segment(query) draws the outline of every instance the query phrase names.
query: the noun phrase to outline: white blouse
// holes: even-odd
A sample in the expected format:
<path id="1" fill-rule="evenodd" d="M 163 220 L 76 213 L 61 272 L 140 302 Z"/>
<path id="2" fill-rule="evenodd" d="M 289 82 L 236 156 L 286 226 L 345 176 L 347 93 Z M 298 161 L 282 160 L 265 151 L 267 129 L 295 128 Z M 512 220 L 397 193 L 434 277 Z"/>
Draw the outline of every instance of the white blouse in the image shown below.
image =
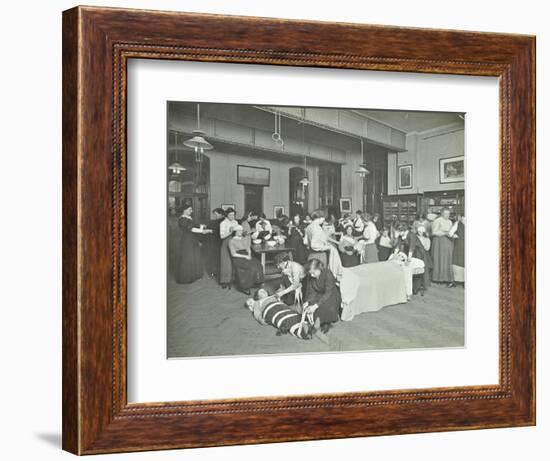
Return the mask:
<path id="1" fill-rule="evenodd" d="M 326 234 L 318 223 L 311 223 L 306 230 L 307 242 L 310 248 L 315 251 L 322 251 L 328 249 L 328 240 Z"/>
<path id="2" fill-rule="evenodd" d="M 226 218 L 220 223 L 220 235 L 221 239 L 224 239 L 228 237 L 232 234 L 234 227 L 240 224 L 235 220 L 232 221 Z"/>
<path id="3" fill-rule="evenodd" d="M 372 221 L 369 221 L 366 225 L 364 230 L 363 232 L 363 236 L 366 240 L 367 245 L 368 244 L 374 244 L 379 234 L 377 229 L 375 225 Z"/>

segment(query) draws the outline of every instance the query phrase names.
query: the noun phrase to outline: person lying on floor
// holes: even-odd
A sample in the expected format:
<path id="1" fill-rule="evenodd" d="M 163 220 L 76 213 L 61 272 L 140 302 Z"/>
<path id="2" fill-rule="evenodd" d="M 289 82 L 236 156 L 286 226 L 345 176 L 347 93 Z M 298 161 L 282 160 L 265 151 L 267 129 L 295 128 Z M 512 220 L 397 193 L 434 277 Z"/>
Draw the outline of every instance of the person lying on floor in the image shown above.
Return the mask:
<path id="1" fill-rule="evenodd" d="M 305 314 L 301 315 L 278 299 L 277 295 L 270 296 L 266 289 L 260 288 L 254 297 L 247 299 L 246 306 L 252 313 L 255 319 L 262 325 L 270 325 L 276 328 L 278 335 L 285 334 L 290 334 L 300 339 L 311 339 L 315 329 Z"/>

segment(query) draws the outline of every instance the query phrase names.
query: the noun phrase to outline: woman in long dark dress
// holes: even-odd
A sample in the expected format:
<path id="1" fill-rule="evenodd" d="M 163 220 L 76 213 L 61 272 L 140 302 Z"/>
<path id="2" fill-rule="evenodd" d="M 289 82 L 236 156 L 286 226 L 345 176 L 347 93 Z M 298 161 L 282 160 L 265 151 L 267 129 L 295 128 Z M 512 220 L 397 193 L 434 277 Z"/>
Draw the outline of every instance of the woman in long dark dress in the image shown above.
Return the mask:
<path id="1" fill-rule="evenodd" d="M 250 288 L 264 282 L 263 270 L 260 261 L 251 256 L 250 238 L 243 236 L 243 227 L 240 225 L 236 225 L 233 231 L 233 235 L 230 239 L 228 245 L 229 249 L 235 269 L 237 282 L 240 289 L 245 294 L 250 295 Z"/>
<path id="2" fill-rule="evenodd" d="M 338 321 L 341 305 L 341 297 L 340 292 L 336 284 L 336 280 L 332 272 L 328 269 L 317 259 L 311 259 L 308 264 L 308 271 L 305 302 L 302 309 L 312 316 L 315 324 L 319 324 L 323 333 L 326 333 L 332 324 Z"/>
<path id="3" fill-rule="evenodd" d="M 177 284 L 189 284 L 201 278 L 203 274 L 203 267 L 200 248 L 196 234 L 204 234 L 209 232 L 195 224 L 192 219 L 192 206 L 187 203 L 184 207 L 182 216 L 178 220 L 178 226 L 180 233 L 180 238 L 177 261 L 176 262 L 175 279 Z"/>
<path id="4" fill-rule="evenodd" d="M 287 244 L 289 248 L 294 248 L 294 261 L 295 261 L 303 265 L 306 261 L 307 257 L 307 251 L 304 243 L 304 239 L 305 231 L 303 226 L 301 222 L 301 218 L 299 214 L 297 214 L 292 217 L 292 220 L 288 228 L 288 237 Z"/>
<path id="5" fill-rule="evenodd" d="M 465 262 L 465 216 L 459 216 L 457 221 L 451 231 L 451 235 L 454 241 L 453 251 L 452 266 L 454 280 L 451 286 L 454 286 L 456 282 L 463 284 L 465 280 L 464 272 Z"/>
<path id="6" fill-rule="evenodd" d="M 219 277 L 220 267 L 220 249 L 221 245 L 220 230 L 220 224 L 224 217 L 223 209 L 217 208 L 212 211 L 213 219 L 208 225 L 208 229 L 212 231 L 211 235 L 206 240 L 204 246 L 204 257 L 205 269 L 209 277 L 217 279 Z"/>

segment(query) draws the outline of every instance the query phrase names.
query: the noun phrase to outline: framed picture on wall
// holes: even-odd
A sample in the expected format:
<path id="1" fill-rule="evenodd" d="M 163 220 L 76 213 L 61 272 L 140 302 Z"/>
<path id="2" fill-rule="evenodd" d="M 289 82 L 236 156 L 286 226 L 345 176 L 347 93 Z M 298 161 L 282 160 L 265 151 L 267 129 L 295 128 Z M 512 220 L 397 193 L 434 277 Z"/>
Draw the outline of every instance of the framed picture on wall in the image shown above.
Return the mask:
<path id="1" fill-rule="evenodd" d="M 244 165 L 237 165 L 237 183 L 243 185 L 270 186 L 270 168 L 248 166 Z"/>
<path id="2" fill-rule="evenodd" d="M 278 218 L 283 215 L 285 214 L 285 207 L 283 206 L 274 206 L 273 209 L 273 216 L 274 218 Z"/>
<path id="3" fill-rule="evenodd" d="M 439 160 L 439 169 L 440 183 L 444 184 L 449 183 L 464 182 L 465 178 L 464 171 L 464 156 L 454 156 L 456 157 L 443 158 Z"/>
<path id="4" fill-rule="evenodd" d="M 413 165 L 401 165 L 398 170 L 399 184 L 399 189 L 412 189 L 412 175 Z"/>
<path id="5" fill-rule="evenodd" d="M 86 454 L 533 425 L 535 421 L 535 146 L 534 37 L 514 35 L 340 24 L 77 6 L 63 14 L 63 449 Z M 458 194 L 484 198 L 470 201 L 452 236 L 433 236 L 433 270 L 426 272 L 426 261 L 403 253 L 379 264 L 376 246 L 357 242 L 353 235 L 343 235 L 339 249 L 311 244 L 327 240 L 318 217 L 306 232 L 313 256 L 309 263 L 301 226 L 294 226 L 286 240 L 276 233 L 269 219 L 257 219 L 253 212 L 303 212 L 338 207 L 347 214 L 364 202 L 366 211 L 407 222 L 419 205 L 412 191 L 380 198 L 378 183 L 390 182 L 393 190 L 413 188 L 413 164 L 399 165 L 398 153 L 409 152 L 416 159 L 414 187 L 440 193 L 448 202 Z M 234 214 L 210 221 L 209 210 L 217 204 L 252 212 L 239 227 Z M 467 154 L 470 169 L 482 173 L 442 191 L 423 187 L 464 180 L 464 158 Z M 377 156 L 370 175 L 356 165 Z M 443 147 L 455 157 L 439 160 Z M 486 236 L 464 229 L 482 226 Z M 420 142 L 411 142 L 411 133 L 422 133 Z M 495 245 L 486 245 L 487 234 L 495 237 Z M 284 80 L 285 92 L 272 92 Z M 301 278 L 306 277 L 306 293 L 301 293 Z M 355 219 L 355 230 L 361 232 L 363 222 Z"/>
<path id="6" fill-rule="evenodd" d="M 351 213 L 352 211 L 352 199 L 350 198 L 340 198 L 339 202 L 340 204 L 340 212 L 343 213 Z"/>

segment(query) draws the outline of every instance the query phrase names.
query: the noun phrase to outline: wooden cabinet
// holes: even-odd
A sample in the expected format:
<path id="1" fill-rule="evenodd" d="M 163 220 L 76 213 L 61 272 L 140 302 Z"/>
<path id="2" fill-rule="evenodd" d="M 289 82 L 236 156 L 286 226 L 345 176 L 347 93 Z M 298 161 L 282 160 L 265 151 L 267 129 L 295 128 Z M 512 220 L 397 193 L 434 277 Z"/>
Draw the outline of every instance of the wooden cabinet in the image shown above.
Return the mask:
<path id="1" fill-rule="evenodd" d="M 385 196 L 383 200 L 383 217 L 384 223 L 388 224 L 396 218 L 403 223 L 412 224 L 416 218 L 420 208 L 420 202 L 421 194 L 408 194 L 406 195 L 393 195 Z"/>
<path id="2" fill-rule="evenodd" d="M 427 192 L 424 193 L 421 200 L 421 213 L 433 213 L 438 215 L 443 208 L 449 208 L 451 212 L 451 219 L 456 219 L 457 214 L 464 214 L 465 206 L 464 190 L 448 190 L 450 191 Z"/>
<path id="3" fill-rule="evenodd" d="M 408 224 L 412 224 L 416 218 L 417 214 L 424 215 L 431 213 L 438 215 L 443 208 L 449 208 L 451 212 L 451 219 L 456 219 L 457 214 L 464 214 L 465 206 L 464 190 L 451 190 L 447 191 L 439 191 L 425 192 L 421 194 L 395 195 L 388 195 L 383 198 L 383 220 L 386 224 L 392 222 L 395 216 L 399 221 Z"/>

